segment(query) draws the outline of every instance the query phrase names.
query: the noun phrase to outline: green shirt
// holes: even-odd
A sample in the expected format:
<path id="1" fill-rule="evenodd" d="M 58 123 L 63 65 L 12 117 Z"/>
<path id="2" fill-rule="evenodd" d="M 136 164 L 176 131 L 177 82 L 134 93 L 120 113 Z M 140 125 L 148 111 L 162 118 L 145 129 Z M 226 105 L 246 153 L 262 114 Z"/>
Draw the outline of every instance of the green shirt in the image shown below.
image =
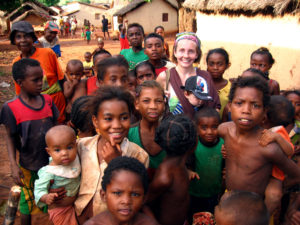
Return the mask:
<path id="1" fill-rule="evenodd" d="M 197 148 L 194 153 L 195 155 L 195 172 L 197 172 L 200 177 L 200 180 L 194 179 L 190 182 L 189 193 L 194 196 L 202 198 L 206 198 L 211 197 L 220 193 L 222 188 L 222 160 L 221 148 L 223 143 L 224 145 L 224 141 L 221 137 L 219 141 L 216 145 L 209 147 L 204 145 L 198 140 Z"/>
<path id="2" fill-rule="evenodd" d="M 149 59 L 147 55 L 144 53 L 144 49 L 138 52 L 134 52 L 131 47 L 130 49 L 124 49 L 119 53 L 124 56 L 127 61 L 129 65 L 129 70 L 133 70 L 135 67 L 137 63 L 144 61 Z"/>
<path id="3" fill-rule="evenodd" d="M 138 145 L 142 148 L 145 149 L 143 145 L 142 144 L 139 131 L 139 125 L 132 127 L 129 130 L 128 137 L 129 141 L 130 141 Z M 162 162 L 166 155 L 166 152 L 163 150 L 157 154 L 153 156 L 148 153 L 149 155 L 149 168 L 153 168 L 156 169 L 160 164 Z"/>

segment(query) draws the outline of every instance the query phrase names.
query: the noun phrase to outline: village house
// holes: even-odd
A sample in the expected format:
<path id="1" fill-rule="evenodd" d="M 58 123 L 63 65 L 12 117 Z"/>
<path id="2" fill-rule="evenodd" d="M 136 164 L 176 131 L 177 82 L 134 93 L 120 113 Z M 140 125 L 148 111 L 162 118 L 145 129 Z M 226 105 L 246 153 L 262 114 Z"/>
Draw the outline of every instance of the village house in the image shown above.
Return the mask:
<path id="1" fill-rule="evenodd" d="M 161 25 L 165 28 L 165 33 L 173 33 L 178 31 L 178 5 L 176 0 L 152 0 L 151 2 L 147 2 L 144 0 L 134 0 L 122 8 L 113 15 L 121 18 L 117 21 L 121 21 L 126 18 L 130 23 L 136 22 L 142 25 L 146 33 L 153 32 L 156 26 Z"/>

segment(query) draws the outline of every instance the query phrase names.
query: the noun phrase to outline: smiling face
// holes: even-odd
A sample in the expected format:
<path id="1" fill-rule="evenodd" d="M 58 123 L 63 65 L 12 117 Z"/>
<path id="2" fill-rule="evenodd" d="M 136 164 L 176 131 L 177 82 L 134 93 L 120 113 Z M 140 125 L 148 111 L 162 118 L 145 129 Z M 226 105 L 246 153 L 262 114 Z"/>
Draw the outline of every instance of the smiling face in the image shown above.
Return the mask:
<path id="1" fill-rule="evenodd" d="M 161 91 L 157 88 L 144 87 L 141 92 L 139 97 L 137 98 L 136 103 L 136 108 L 140 113 L 144 119 L 150 122 L 155 122 L 159 120 L 165 109 L 165 104 L 163 96 Z"/>
<path id="2" fill-rule="evenodd" d="M 197 126 L 198 133 L 201 140 L 203 142 L 207 144 L 212 144 L 216 143 L 218 136 L 218 131 L 219 119 L 216 117 L 200 117 Z"/>
<path id="3" fill-rule="evenodd" d="M 300 96 L 294 93 L 291 93 L 287 95 L 286 98 L 290 101 L 291 101 L 294 107 L 295 111 L 295 119 L 299 121 L 300 121 Z"/>
<path id="4" fill-rule="evenodd" d="M 132 221 L 138 213 L 142 206 L 144 201 L 144 188 L 141 179 L 137 174 L 130 171 L 124 170 L 114 171 L 112 178 L 110 182 L 106 187 L 106 191 L 101 190 L 102 197 L 107 204 L 108 210 L 112 216 L 111 218 L 115 224 L 126 224 Z"/>
<path id="5" fill-rule="evenodd" d="M 253 68 L 257 69 L 263 72 L 264 73 L 268 72 L 271 68 L 272 66 L 269 62 L 268 56 L 265 54 L 253 54 L 250 60 L 250 67 Z"/>
<path id="6" fill-rule="evenodd" d="M 222 78 L 225 71 L 228 67 L 228 63 L 227 65 L 226 62 L 225 58 L 222 54 L 218 53 L 213 53 L 208 57 L 207 66 L 207 70 L 211 75 L 213 79 L 217 79 Z"/>
<path id="7" fill-rule="evenodd" d="M 188 68 L 193 66 L 193 64 L 198 57 L 197 49 L 197 45 L 194 41 L 186 39 L 183 39 L 178 42 L 175 50 L 174 51 L 174 56 L 176 57 L 178 66 L 182 67 L 183 68 Z"/>
<path id="8" fill-rule="evenodd" d="M 246 87 L 242 88 L 237 88 L 235 92 L 234 97 L 232 101 L 229 105 L 231 112 L 232 119 L 236 125 L 240 130 L 250 130 L 255 127 L 261 123 L 263 119 L 265 114 L 265 110 L 263 104 L 263 93 L 255 88 L 251 87 Z"/>
<path id="9" fill-rule="evenodd" d="M 125 88 L 127 88 L 128 80 L 128 70 L 127 68 L 123 66 L 114 65 L 107 68 L 102 82 L 101 80 L 100 83 L 107 85 L 117 86 Z"/>
<path id="10" fill-rule="evenodd" d="M 45 30 L 45 35 L 44 35 L 46 40 L 49 42 L 52 42 L 55 38 L 56 37 L 58 32 L 56 31 L 51 31 L 48 29 Z"/>
<path id="11" fill-rule="evenodd" d="M 27 53 L 31 51 L 33 47 L 33 40 L 32 36 L 28 33 L 17 31 L 15 35 L 14 42 L 18 49 L 23 53 Z"/>
<path id="12" fill-rule="evenodd" d="M 120 144 L 127 135 L 130 127 L 130 115 L 128 107 L 126 102 L 115 99 L 111 99 L 103 102 L 99 106 L 97 116 L 93 116 L 92 118 L 94 126 L 99 132 L 102 138 L 106 139 L 108 141 L 114 140 L 116 144 Z"/>
<path id="13" fill-rule="evenodd" d="M 64 166 L 68 165 L 74 161 L 77 155 L 76 138 L 75 134 L 65 129 L 60 129 L 62 130 L 56 130 L 56 132 L 52 132 L 47 138 L 47 143 L 48 147 L 46 149 L 48 153 L 52 158 L 52 162 L 51 165 L 64 165 Z"/>
<path id="14" fill-rule="evenodd" d="M 136 69 L 137 83 L 138 85 L 142 83 L 147 80 L 153 80 L 155 79 L 155 75 L 149 66 L 145 65 L 141 66 L 140 66 Z"/>
<path id="15" fill-rule="evenodd" d="M 154 37 L 150 38 L 148 38 L 145 43 L 145 51 L 144 51 L 147 56 L 148 56 L 150 60 L 159 60 L 161 59 L 164 52 L 163 43 L 161 39 Z"/>
<path id="16" fill-rule="evenodd" d="M 134 27 L 129 28 L 127 33 L 127 37 L 129 42 L 132 47 L 138 47 L 142 46 L 142 44 L 144 36 L 141 29 L 138 27 L 134 26 Z"/>
<path id="17" fill-rule="evenodd" d="M 17 82 L 20 86 L 22 91 L 23 91 L 29 95 L 36 96 L 40 95 L 41 91 L 42 91 L 43 79 L 43 73 L 42 68 L 38 66 L 34 67 L 28 66 L 26 70 L 26 74 L 24 79 L 21 79 L 17 80 Z"/>

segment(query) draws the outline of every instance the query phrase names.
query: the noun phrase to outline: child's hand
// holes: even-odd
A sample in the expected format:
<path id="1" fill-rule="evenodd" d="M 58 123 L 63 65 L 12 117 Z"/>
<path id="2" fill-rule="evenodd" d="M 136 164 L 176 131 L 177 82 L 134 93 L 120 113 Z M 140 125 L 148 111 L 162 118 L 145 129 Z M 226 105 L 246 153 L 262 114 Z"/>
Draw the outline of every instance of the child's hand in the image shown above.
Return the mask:
<path id="1" fill-rule="evenodd" d="M 48 193 L 50 194 L 43 195 L 40 200 L 41 201 L 48 205 L 49 205 L 53 204 L 58 196 L 58 194 L 56 193 Z"/>
<path id="2" fill-rule="evenodd" d="M 117 157 L 122 155 L 122 152 L 119 144 L 116 144 L 113 138 L 111 138 L 110 142 L 107 142 L 103 147 L 102 155 L 107 164 L 113 159 Z"/>
<path id="3" fill-rule="evenodd" d="M 271 143 L 276 141 L 276 139 L 277 133 L 271 131 L 267 129 L 264 129 L 262 132 L 262 136 L 260 137 L 259 144 L 264 147 Z"/>
<path id="4" fill-rule="evenodd" d="M 286 215 L 286 219 L 288 223 L 286 224 L 296 225 L 300 225 L 300 213 L 299 209 L 300 203 L 300 196 L 298 193 L 297 196 L 293 203 L 292 202 L 288 208 Z"/>
<path id="5" fill-rule="evenodd" d="M 189 180 L 196 179 L 198 179 L 199 181 L 200 177 L 201 176 L 197 175 L 199 174 L 193 171 L 188 169 Z"/>
<path id="6" fill-rule="evenodd" d="M 165 95 L 169 100 L 170 96 L 170 91 L 165 90 Z"/>
<path id="7" fill-rule="evenodd" d="M 24 177 L 24 175 L 21 169 L 16 165 L 11 167 L 12 172 L 12 176 L 14 180 L 14 182 L 18 185 L 23 187 L 24 186 L 24 182 L 23 184 L 22 180 Z"/>
<path id="8" fill-rule="evenodd" d="M 51 193 L 55 193 L 58 195 L 55 198 L 56 203 L 57 202 L 66 197 L 66 194 L 67 192 L 64 187 L 60 187 L 60 188 L 53 189 L 49 189 L 48 192 Z M 54 180 L 50 180 L 50 187 L 54 182 Z"/>
<path id="9" fill-rule="evenodd" d="M 227 157 L 227 154 L 226 149 L 224 145 L 224 143 L 221 148 L 221 153 L 224 159 L 228 158 Z"/>

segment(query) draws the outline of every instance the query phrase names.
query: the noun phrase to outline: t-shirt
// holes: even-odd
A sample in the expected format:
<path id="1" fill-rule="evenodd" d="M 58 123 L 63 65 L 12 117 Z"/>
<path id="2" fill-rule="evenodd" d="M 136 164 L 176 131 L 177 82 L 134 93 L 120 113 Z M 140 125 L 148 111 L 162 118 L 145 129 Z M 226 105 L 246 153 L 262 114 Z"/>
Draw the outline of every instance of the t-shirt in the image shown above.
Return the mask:
<path id="1" fill-rule="evenodd" d="M 128 40 L 126 35 L 122 36 L 120 33 L 120 38 L 119 36 L 121 50 L 125 49 L 129 49 L 130 48 L 130 44 L 129 46 Z"/>
<path id="2" fill-rule="evenodd" d="M 160 68 L 155 68 L 156 77 L 157 76 L 162 72 L 166 71 L 167 69 L 171 69 L 171 68 L 176 66 L 175 64 L 169 61 L 165 61 L 166 63 L 166 65 Z"/>
<path id="3" fill-rule="evenodd" d="M 95 76 L 88 78 L 87 83 L 87 95 L 91 95 L 92 93 L 98 89 L 97 82 L 97 77 Z"/>
<path id="4" fill-rule="evenodd" d="M 138 52 L 134 52 L 131 47 L 130 49 L 124 49 L 119 53 L 124 56 L 127 61 L 129 65 L 129 70 L 133 70 L 135 67 L 137 63 L 144 61 L 149 59 L 147 55 L 144 53 L 144 49 Z"/>
<path id="5" fill-rule="evenodd" d="M 224 115 L 223 114 L 223 111 L 228 102 L 228 98 L 231 86 L 231 82 L 229 81 L 228 81 L 227 85 L 221 89 L 219 90 L 218 91 L 219 96 L 221 105 L 221 108 L 219 114 L 220 112 L 220 116 Z"/>
<path id="6" fill-rule="evenodd" d="M 189 193 L 194 196 L 202 198 L 206 198 L 211 197 L 220 193 L 222 189 L 222 160 L 221 148 L 224 143 L 224 141 L 221 137 L 216 145 L 212 146 L 207 146 L 203 144 L 199 139 L 197 147 L 194 153 L 195 157 L 195 172 L 197 172 L 201 179 L 195 179 L 191 180 L 189 189 Z"/>
<path id="7" fill-rule="evenodd" d="M 59 115 L 58 111 L 50 96 L 48 95 L 41 95 L 43 103 L 40 109 L 36 109 L 31 107 L 24 102 L 21 97 L 18 97 L 5 103 L 0 113 L 0 123 L 10 128 L 10 135 L 15 135 L 19 137 L 19 147 L 17 143 L 16 146 L 20 153 L 20 157 L 19 161 L 20 165 L 26 169 L 33 171 L 38 171 L 42 167 L 48 164 L 48 155 L 45 149 L 46 145 L 45 140 L 45 135 L 48 130 L 53 126 L 54 126 Z"/>
<path id="8" fill-rule="evenodd" d="M 102 20 L 102 24 L 103 28 L 107 28 L 108 26 L 108 18 L 107 20 L 106 18 Z"/>
<path id="9" fill-rule="evenodd" d="M 40 38 L 39 37 L 39 42 L 42 44 L 43 48 L 51 48 L 55 53 L 58 57 L 61 57 L 60 43 L 59 42 L 58 37 L 55 37 L 53 41 L 52 42 L 48 42 L 45 38 L 44 36 Z"/>

